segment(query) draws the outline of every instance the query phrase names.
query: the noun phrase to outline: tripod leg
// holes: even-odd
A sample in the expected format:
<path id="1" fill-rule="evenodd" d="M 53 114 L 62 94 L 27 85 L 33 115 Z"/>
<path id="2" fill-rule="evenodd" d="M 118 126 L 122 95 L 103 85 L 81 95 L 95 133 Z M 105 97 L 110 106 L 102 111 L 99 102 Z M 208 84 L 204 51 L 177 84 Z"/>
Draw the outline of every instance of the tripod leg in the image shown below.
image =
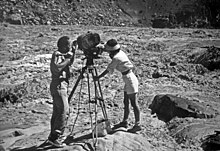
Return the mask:
<path id="1" fill-rule="evenodd" d="M 81 80 L 81 84 L 79 93 L 78 104 L 77 102 L 78 106 L 77 113 L 76 117 L 74 121 L 74 123 L 72 127 L 72 129 L 70 135 L 73 136 L 74 136 L 73 133 L 74 128 L 77 120 L 80 113 L 79 111 L 80 109 L 80 105 L 81 101 L 80 103 L 81 98 L 82 86 L 83 80 Z"/>
<path id="2" fill-rule="evenodd" d="M 101 96 L 102 101 L 101 99 L 100 102 L 100 104 L 102 109 L 103 115 L 105 120 L 108 120 L 107 112 L 106 111 L 106 107 L 104 103 L 103 94 L 101 89 L 101 85 L 99 79 L 97 82 L 98 84 L 99 92 Z M 95 76 L 99 75 L 98 74 L 96 67 L 95 70 Z"/>
<path id="3" fill-rule="evenodd" d="M 94 129 L 92 126 L 92 130 L 93 144 L 94 148 L 98 147 L 95 145 L 97 145 L 98 137 L 98 128 L 97 115 L 98 117 L 97 112 L 98 114 L 97 110 L 98 94 L 96 83 L 94 80 L 93 81 L 94 83 L 95 99 L 94 97 L 95 101 L 93 101 L 89 100 L 90 103 L 95 103 L 94 108 L 95 115 L 94 120 L 95 120 L 95 124 Z M 89 71 L 89 73 L 90 73 L 92 74 L 92 78 L 94 79 L 94 72 L 92 67 Z M 89 91 L 89 97 L 90 95 L 90 89 Z M 89 82 L 88 80 L 88 84 L 89 86 Z M 91 120 L 91 124 L 93 123 Z M 92 117 L 91 118 L 92 120 Z"/>
<path id="4" fill-rule="evenodd" d="M 98 132 L 97 125 L 98 127 L 97 118 L 97 100 L 95 97 L 95 136 L 94 147 L 96 148 L 98 137 Z"/>
<path id="5" fill-rule="evenodd" d="M 86 68 L 85 67 L 83 68 L 82 69 L 79 76 L 78 77 L 76 82 L 68 98 L 68 103 L 70 103 L 70 101 L 78 85 L 80 81 L 83 77 L 84 71 L 85 73 Z M 78 119 L 79 111 L 79 106 L 78 109 L 77 115 L 74 122 L 70 135 L 73 135 L 73 131 L 77 120 Z M 80 100 L 81 90 L 82 89 L 82 85 L 81 85 L 79 97 L 79 101 Z M 70 112 L 69 114 L 68 118 L 69 120 Z"/>
<path id="6" fill-rule="evenodd" d="M 93 127 L 93 120 L 92 113 L 91 109 L 92 111 L 91 106 L 91 97 L 90 86 L 89 73 L 87 73 L 87 78 L 88 90 L 89 104 L 89 110 L 90 118 L 91 122 L 90 120 L 91 124 L 91 129 L 93 130 L 94 125 Z M 95 144 L 94 140 L 95 136 L 93 132 L 92 132 L 93 144 Z"/>
<path id="7" fill-rule="evenodd" d="M 83 68 L 82 69 L 79 76 L 78 77 L 78 78 L 70 94 L 68 98 L 68 102 L 70 103 L 70 101 L 77 87 L 77 86 L 82 78 L 83 78 L 83 75 L 86 69 L 85 67 Z"/>

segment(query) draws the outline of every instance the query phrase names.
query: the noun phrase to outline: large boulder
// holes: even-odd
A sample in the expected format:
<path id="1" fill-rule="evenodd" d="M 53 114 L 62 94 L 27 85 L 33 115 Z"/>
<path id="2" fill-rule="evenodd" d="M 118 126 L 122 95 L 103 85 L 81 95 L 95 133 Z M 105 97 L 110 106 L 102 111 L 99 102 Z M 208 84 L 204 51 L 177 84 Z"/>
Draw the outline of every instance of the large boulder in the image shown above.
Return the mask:
<path id="1" fill-rule="evenodd" d="M 214 116 L 218 113 L 214 109 L 207 104 L 202 104 L 202 103 L 187 99 L 186 99 L 176 96 L 169 94 L 165 94 L 167 95 L 156 95 L 153 100 L 152 105 L 151 103 L 149 107 L 152 111 L 152 114 L 156 113 L 159 119 L 164 121 L 167 122 L 171 120 L 172 118 L 176 117 L 180 117 L 184 118 L 185 117 L 204 118 L 209 118 L 216 117 Z"/>
<path id="2" fill-rule="evenodd" d="M 202 145 L 201 145 L 204 150 L 218 150 L 220 147 L 220 132 L 218 129 L 217 131 L 216 129 L 215 134 L 208 135 L 202 142 Z"/>
<path id="3" fill-rule="evenodd" d="M 198 145 L 196 146 L 200 146 L 205 150 L 206 150 L 212 146 L 212 147 L 216 146 L 220 147 L 220 135 L 215 132 L 220 130 L 220 116 L 215 117 L 217 118 L 207 119 L 202 119 L 188 118 L 190 117 L 184 118 L 175 118 L 170 121 L 167 125 L 170 132 L 169 132 L 171 136 L 173 136 L 178 143 L 193 144 L 191 143 Z"/>
<path id="4" fill-rule="evenodd" d="M 110 135 L 106 135 L 105 137 L 99 137 L 97 140 L 96 147 L 96 151 L 139 151 L 153 151 L 155 150 L 153 146 L 148 142 L 148 140 L 140 135 L 126 132 L 120 131 L 118 131 Z M 87 150 L 91 150 L 91 147 L 94 147 L 93 140 L 91 139 L 89 139 L 87 145 L 83 145 L 84 147 L 85 148 L 81 148 L 82 144 L 77 145 L 76 142 L 77 138 L 76 138 L 72 140 L 68 140 L 69 145 L 64 149 L 68 150 L 77 148 L 77 150 L 82 151 Z M 84 138 L 82 136 L 80 140 Z"/>
<path id="5" fill-rule="evenodd" d="M 208 69 L 212 71 L 216 69 L 220 69 L 220 47 L 210 46 L 211 47 L 207 47 L 207 50 L 201 54 L 200 54 L 197 56 L 195 58 L 193 62 L 196 64 L 200 64 L 202 65 Z"/>

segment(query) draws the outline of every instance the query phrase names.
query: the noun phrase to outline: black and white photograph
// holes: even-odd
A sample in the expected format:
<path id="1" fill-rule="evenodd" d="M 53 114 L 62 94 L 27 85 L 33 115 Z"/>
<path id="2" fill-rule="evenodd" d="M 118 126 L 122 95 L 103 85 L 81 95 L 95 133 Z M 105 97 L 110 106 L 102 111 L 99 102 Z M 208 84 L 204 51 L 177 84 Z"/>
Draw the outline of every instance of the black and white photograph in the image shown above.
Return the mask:
<path id="1" fill-rule="evenodd" d="M 0 151 L 220 151 L 220 0 L 0 0 Z"/>

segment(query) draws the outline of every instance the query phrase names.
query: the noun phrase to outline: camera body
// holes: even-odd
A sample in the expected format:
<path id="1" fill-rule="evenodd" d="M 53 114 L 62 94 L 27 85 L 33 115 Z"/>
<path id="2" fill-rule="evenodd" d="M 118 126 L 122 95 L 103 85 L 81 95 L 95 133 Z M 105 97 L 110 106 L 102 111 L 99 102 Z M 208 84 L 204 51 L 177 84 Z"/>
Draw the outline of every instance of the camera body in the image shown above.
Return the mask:
<path id="1" fill-rule="evenodd" d="M 85 56 L 88 58 L 93 58 L 91 59 L 95 58 L 93 59 L 99 58 L 99 56 L 103 51 L 104 50 L 100 47 L 97 47 L 97 46 L 100 42 L 100 35 L 97 33 L 88 32 L 86 33 L 81 35 L 77 38 L 77 42 L 79 49 L 83 51 Z"/>

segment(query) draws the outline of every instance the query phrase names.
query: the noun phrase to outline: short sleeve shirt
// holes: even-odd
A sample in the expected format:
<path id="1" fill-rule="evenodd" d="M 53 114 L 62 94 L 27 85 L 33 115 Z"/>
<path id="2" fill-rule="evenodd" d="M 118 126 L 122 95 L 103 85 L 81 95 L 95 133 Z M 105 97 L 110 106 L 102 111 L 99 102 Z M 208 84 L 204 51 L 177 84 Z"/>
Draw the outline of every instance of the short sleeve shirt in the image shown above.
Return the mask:
<path id="1" fill-rule="evenodd" d="M 119 71 L 120 72 L 124 72 L 128 70 L 133 68 L 133 65 L 125 53 L 121 50 L 120 50 L 112 59 L 111 63 L 108 65 L 107 69 L 111 74 L 113 73 L 115 69 Z"/>

